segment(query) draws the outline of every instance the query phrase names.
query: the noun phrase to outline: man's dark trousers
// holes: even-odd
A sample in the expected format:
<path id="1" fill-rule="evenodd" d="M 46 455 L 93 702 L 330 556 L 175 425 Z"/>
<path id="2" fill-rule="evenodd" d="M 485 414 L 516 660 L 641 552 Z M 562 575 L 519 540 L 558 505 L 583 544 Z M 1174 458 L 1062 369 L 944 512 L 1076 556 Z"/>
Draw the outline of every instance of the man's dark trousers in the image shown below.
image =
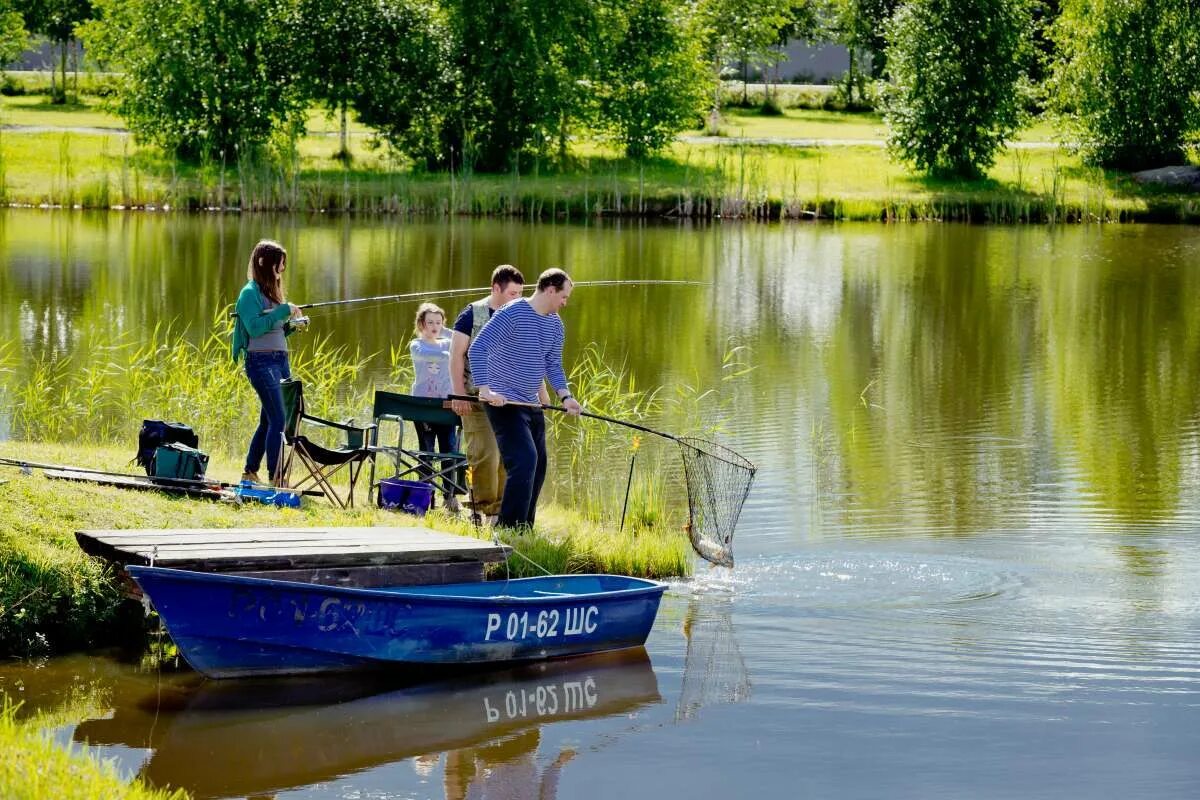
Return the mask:
<path id="1" fill-rule="evenodd" d="M 542 409 L 508 405 L 498 407 L 489 405 L 484 407 L 496 438 L 498 447 L 507 474 L 497 525 L 512 527 L 534 524 L 537 501 L 545 478 L 547 463 L 544 415 Z"/>

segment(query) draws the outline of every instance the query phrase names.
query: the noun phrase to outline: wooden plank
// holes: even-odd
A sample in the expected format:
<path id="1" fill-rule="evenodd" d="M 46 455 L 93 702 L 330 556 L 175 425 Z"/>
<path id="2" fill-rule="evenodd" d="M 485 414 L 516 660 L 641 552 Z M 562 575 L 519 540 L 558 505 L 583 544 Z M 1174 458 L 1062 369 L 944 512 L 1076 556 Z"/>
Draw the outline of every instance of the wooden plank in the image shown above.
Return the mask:
<path id="1" fill-rule="evenodd" d="M 313 544 L 323 544 L 333 546 L 352 546 L 357 544 L 370 543 L 403 549 L 424 549 L 454 547 L 458 543 L 447 540 L 408 534 L 397 536 L 377 536 L 365 535 L 353 537 L 339 537 L 318 535 L 303 537 L 268 537 L 245 534 L 226 534 L 215 532 L 211 537 L 157 535 L 153 536 L 107 536 L 96 537 L 114 546 L 137 547 L 160 545 L 236 545 L 251 544 L 303 546 Z M 462 537 L 466 541 L 473 541 L 488 544 L 485 540 Z"/>
<path id="2" fill-rule="evenodd" d="M 197 537 L 102 537 L 102 541 L 117 547 L 188 546 L 294 546 L 298 547 L 311 546 L 348 547 L 368 545 L 407 550 L 426 549 L 453 549 L 467 545 L 441 540 L 431 540 L 413 536 L 399 537 L 361 537 L 351 538 L 317 537 L 284 539 L 264 537 L 251 537 L 227 535 L 208 539 Z M 465 539 L 485 546 L 491 544 L 483 540 Z"/>
<path id="3" fill-rule="evenodd" d="M 356 527 L 352 528 L 295 528 L 88 530 L 75 532 L 77 540 L 84 552 L 116 562 L 146 564 L 207 571 L 348 569 L 356 567 L 382 568 L 390 566 L 448 564 L 481 564 L 507 559 L 509 548 L 485 541 L 418 527 Z"/>
<path id="4" fill-rule="evenodd" d="M 105 538 L 127 536 L 141 537 L 168 536 L 172 538 L 189 537 L 209 538 L 215 535 L 232 534 L 242 534 L 277 539 L 296 537 L 320 536 L 324 538 L 369 535 L 383 535 L 392 536 L 415 535 L 427 540 L 445 540 L 456 541 L 467 537 L 427 528 L 414 526 L 374 526 L 340 527 L 325 527 L 292 528 L 274 527 L 240 528 L 164 529 L 129 529 L 85 530 L 88 535 Z"/>

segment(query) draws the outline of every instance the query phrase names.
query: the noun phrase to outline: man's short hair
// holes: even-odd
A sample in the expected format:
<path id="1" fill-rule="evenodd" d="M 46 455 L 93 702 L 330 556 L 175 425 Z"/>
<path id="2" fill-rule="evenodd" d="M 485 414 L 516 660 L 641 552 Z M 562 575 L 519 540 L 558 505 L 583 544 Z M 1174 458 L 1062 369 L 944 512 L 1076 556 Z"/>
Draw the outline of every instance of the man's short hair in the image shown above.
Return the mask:
<path id="1" fill-rule="evenodd" d="M 537 290 L 541 291 L 549 287 L 553 287 L 557 290 L 561 291 L 567 282 L 571 280 L 568 274 L 563 270 L 559 268 L 550 268 L 541 273 L 538 279 L 537 286 Z"/>
<path id="2" fill-rule="evenodd" d="M 491 278 L 491 285 L 498 286 L 502 289 L 506 288 L 510 283 L 516 283 L 524 287 L 525 281 L 522 273 L 515 266 L 504 264 L 496 267 L 493 272 Z"/>

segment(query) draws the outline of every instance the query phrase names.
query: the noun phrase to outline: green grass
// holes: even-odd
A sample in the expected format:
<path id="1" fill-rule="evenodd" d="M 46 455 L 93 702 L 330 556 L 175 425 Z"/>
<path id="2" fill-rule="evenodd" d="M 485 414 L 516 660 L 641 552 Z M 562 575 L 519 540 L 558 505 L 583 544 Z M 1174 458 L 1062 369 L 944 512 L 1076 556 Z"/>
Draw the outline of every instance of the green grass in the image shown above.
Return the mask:
<path id="1" fill-rule="evenodd" d="M 356 526 L 428 525 L 443 530 L 490 538 L 490 531 L 477 531 L 465 521 L 432 512 L 424 521 L 369 507 L 342 512 L 320 499 L 306 498 L 302 509 L 278 509 L 255 504 L 239 505 L 48 479 L 38 471 L 26 476 L 7 466 L 1 470 L 8 482 L 0 486 L 0 657 L 26 656 L 119 644 L 141 646 L 147 629 L 139 605 L 120 600 L 118 588 L 100 561 L 82 554 L 73 536 L 80 529 Z M 691 571 L 691 556 L 686 537 L 676 526 L 629 526 L 624 535 L 575 511 L 543 504 L 536 530 L 523 536 L 504 534 L 504 539 L 550 572 L 607 572 L 652 577 L 684 576 Z M 130 447 L 52 444 L 9 441 L 0 446 L 0 456 L 34 462 L 129 472 Z M 209 475 L 234 477 L 241 470 L 237 457 L 217 452 L 210 463 Z M 513 576 L 541 574 L 541 570 L 514 555 L 508 568 Z M 358 501 L 366 502 L 361 486 Z"/>
<path id="2" fill-rule="evenodd" d="M 242 210 L 351 211 L 372 213 L 502 215 L 547 219 L 616 215 L 871 220 L 960 220 L 1005 222 L 1114 221 L 1194 221 L 1200 218 L 1200 198 L 1135 184 L 1127 175 L 1085 167 L 1077 156 L 1054 145 L 1003 151 L 983 180 L 944 181 L 911 174 L 877 145 L 788 146 L 768 144 L 678 142 L 662 157 L 641 164 L 625 161 L 605 142 L 583 139 L 574 142 L 569 169 L 545 163 L 521 175 L 424 174 L 393 158 L 356 122 L 352 126 L 350 167 L 334 159 L 338 148 L 337 121 L 320 108 L 310 111 L 311 132 L 299 142 L 295 161 L 285 164 L 184 164 L 123 135 L 58 131 L 34 133 L 5 132 L 0 139 L 0 200 L 16 204 L 94 207 L 238 208 Z M 878 114 L 788 109 L 783 116 L 771 117 L 730 109 L 723 130 L 727 135 L 754 139 L 881 140 L 885 133 Z M 115 124 L 86 94 L 81 105 L 53 108 L 37 97 L 4 98 L 2 116 L 15 124 L 102 127 Z M 1052 141 L 1055 131 L 1040 121 L 1017 138 L 1035 143 Z"/>
<path id="3" fill-rule="evenodd" d="M 0 751 L 5 755 L 0 760 L 0 796 L 8 800 L 42 800 L 47 797 L 62 800 L 182 800 L 188 796 L 183 790 L 172 792 L 151 789 L 138 782 L 128 784 L 120 778 L 111 764 L 62 747 L 55 743 L 37 719 L 21 723 L 16 722 L 13 707 L 6 705 L 0 712 Z"/>
<path id="4" fill-rule="evenodd" d="M 98 127 L 124 130 L 125 124 L 122 118 L 102 110 L 96 98 L 82 97 L 79 102 L 59 105 L 52 104 L 48 96 L 41 95 L 0 96 L 0 122 L 7 125 L 65 127 Z"/>

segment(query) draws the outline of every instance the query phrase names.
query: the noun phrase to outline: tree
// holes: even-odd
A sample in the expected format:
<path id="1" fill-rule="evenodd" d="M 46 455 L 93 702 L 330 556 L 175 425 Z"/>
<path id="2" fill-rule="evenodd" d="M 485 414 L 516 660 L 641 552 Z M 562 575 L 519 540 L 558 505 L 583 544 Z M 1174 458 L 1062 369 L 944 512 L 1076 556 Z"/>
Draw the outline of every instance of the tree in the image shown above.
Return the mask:
<path id="1" fill-rule="evenodd" d="M 865 105 L 865 90 L 868 79 L 881 79 L 887 66 L 885 30 L 901 0 L 829 0 L 830 7 L 826 13 L 829 21 L 828 26 L 834 40 L 844 45 L 848 51 L 848 66 L 844 80 L 843 89 L 848 107 Z M 863 63 L 866 58 L 870 61 L 869 71 L 863 72 Z"/>
<path id="2" fill-rule="evenodd" d="M 665 147 L 677 133 L 696 120 L 708 95 L 711 77 L 704 60 L 699 37 L 693 29 L 683 6 L 670 0 L 631 0 L 623 5 L 609 33 L 612 42 L 603 48 L 607 55 L 598 87 L 600 124 L 612 132 L 630 158 L 641 159 Z"/>
<path id="3" fill-rule="evenodd" d="M 994 162 L 995 153 L 1023 122 L 1022 81 L 1031 46 L 1029 41 L 1030 17 L 1026 0 L 911 0 L 898 9 L 887 30 L 887 57 L 890 82 L 885 95 L 885 120 L 889 126 L 888 145 L 893 154 L 924 172 L 974 178 Z"/>
<path id="4" fill-rule="evenodd" d="M 22 15 L 14 7 L 10 0 L 0 0 L 0 64 L 8 64 L 18 59 L 27 47 L 29 38 Z"/>
<path id="5" fill-rule="evenodd" d="M 332 114 L 338 114 L 340 125 L 339 150 L 336 157 L 349 161 L 348 124 L 349 107 L 364 78 L 364 69 L 378 53 L 376 24 L 382 12 L 378 0 L 299 0 L 295 6 L 291 33 L 289 37 L 302 91 L 311 99 L 325 102 Z"/>
<path id="6" fill-rule="evenodd" d="M 1200 7 L 1190 0 L 1066 0 L 1050 35 L 1058 49 L 1049 88 L 1050 102 L 1070 137 L 1076 137 L 1086 160 L 1102 166 L 1133 170 L 1184 162 L 1186 136 L 1200 128 Z"/>
<path id="7" fill-rule="evenodd" d="M 293 141 L 303 123 L 303 105 L 288 47 L 286 0 L 96 0 L 101 17 L 81 27 L 81 34 L 94 56 L 124 72 L 114 107 L 136 136 L 186 158 L 232 160 L 257 153 L 276 131 Z"/>
<path id="8" fill-rule="evenodd" d="M 346 98 L 362 122 L 376 130 L 397 150 L 430 165 L 445 163 L 440 136 L 454 97 L 455 75 L 447 66 L 451 61 L 449 34 L 444 16 L 434 7 L 421 2 L 390 0 L 369 0 L 371 4 L 368 26 L 370 42 L 358 61 Z"/>
<path id="9" fill-rule="evenodd" d="M 697 17 L 705 33 L 706 48 L 718 91 L 721 77 L 732 61 L 738 61 L 742 67 L 743 103 L 747 102 L 747 85 L 750 69 L 774 63 L 781 55 L 776 48 L 785 30 L 794 23 L 796 12 L 807 4 L 801 0 L 699 0 Z M 714 103 L 714 109 L 720 110 L 719 93 Z"/>
<path id="10" fill-rule="evenodd" d="M 570 127 L 586 115 L 591 92 L 587 84 L 595 57 L 597 0 L 445 0 L 451 34 L 452 68 L 457 80 L 442 126 L 441 136 L 443 157 L 461 160 L 480 171 L 501 171 L 518 167 L 522 153 L 546 154 L 551 141 L 557 141 L 563 151 Z"/>
<path id="11" fill-rule="evenodd" d="M 67 60 L 69 43 L 74 40 L 76 27 L 93 17 L 93 6 L 91 0 L 18 0 L 17 7 L 25 19 L 25 27 L 34 34 L 44 35 L 59 46 L 61 80 L 56 84 L 52 75 L 52 98 L 55 103 L 66 103 L 66 82 Z"/>

